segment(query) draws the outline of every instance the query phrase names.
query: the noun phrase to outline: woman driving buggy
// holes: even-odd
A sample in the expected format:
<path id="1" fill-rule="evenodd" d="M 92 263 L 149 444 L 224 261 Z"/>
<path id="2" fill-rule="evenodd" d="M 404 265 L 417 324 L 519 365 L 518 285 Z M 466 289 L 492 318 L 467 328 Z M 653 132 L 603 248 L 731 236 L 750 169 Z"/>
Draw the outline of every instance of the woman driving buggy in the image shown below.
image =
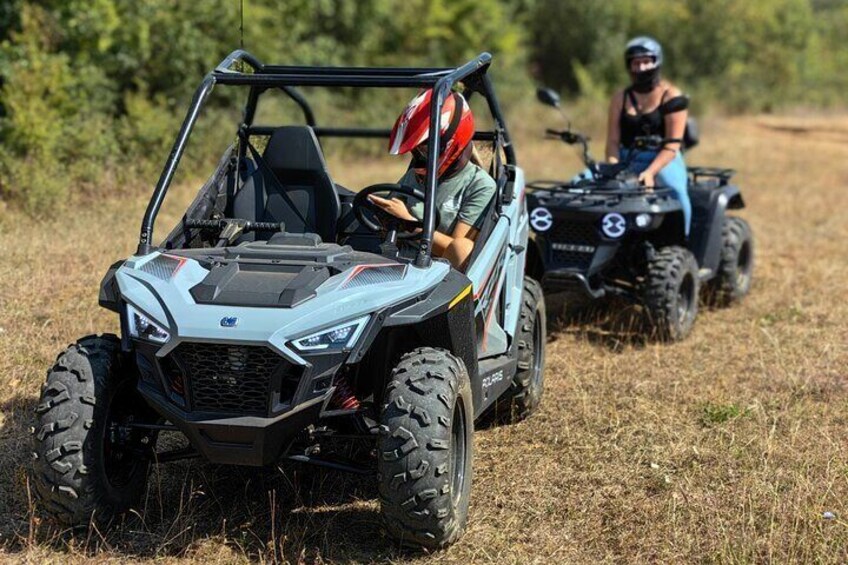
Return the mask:
<path id="1" fill-rule="evenodd" d="M 661 77 L 663 58 L 662 46 L 654 39 L 649 37 L 637 37 L 627 43 L 625 51 L 625 62 L 632 84 L 614 95 L 609 106 L 606 157 L 610 163 L 629 162 L 628 168 L 639 175 L 639 180 L 649 191 L 658 186 L 671 188 L 683 207 L 686 236 L 688 236 L 691 220 L 691 205 L 687 190 L 687 169 L 681 150 L 687 120 L 688 98 L 674 85 Z M 655 136 L 669 140 L 658 149 L 639 149 L 635 147 L 636 137 Z"/>
<path id="2" fill-rule="evenodd" d="M 435 203 L 441 217 L 433 236 L 432 249 L 434 255 L 448 259 L 457 270 L 465 268 L 484 220 L 486 211 L 496 191 L 496 184 L 492 177 L 472 159 L 473 150 L 474 120 L 470 107 L 462 95 L 454 92 L 443 103 L 440 122 L 439 157 L 436 169 L 437 179 Z M 410 167 L 397 183 L 423 190 L 426 172 L 432 89 L 427 89 L 416 96 L 398 117 L 390 136 L 389 153 L 393 155 L 412 153 Z M 415 221 L 423 218 L 423 203 L 408 206 L 400 197 L 382 198 L 373 194 L 368 197 L 371 202 L 386 212 L 403 220 Z"/>

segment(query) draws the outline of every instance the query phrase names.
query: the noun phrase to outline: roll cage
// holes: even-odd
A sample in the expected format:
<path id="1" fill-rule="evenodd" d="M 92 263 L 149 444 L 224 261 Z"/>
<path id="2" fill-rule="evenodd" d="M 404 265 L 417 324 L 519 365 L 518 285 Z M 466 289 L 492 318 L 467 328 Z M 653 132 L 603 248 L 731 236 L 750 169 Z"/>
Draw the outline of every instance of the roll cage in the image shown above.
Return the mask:
<path id="1" fill-rule="evenodd" d="M 473 139 L 491 141 L 496 144 L 495 159 L 499 163 L 499 148 L 503 149 L 507 165 L 516 165 L 515 154 L 488 71 L 493 56 L 485 52 L 457 68 L 338 67 L 265 65 L 244 49 L 231 52 L 212 72 L 205 77 L 195 92 L 190 106 L 146 210 L 140 232 L 137 255 L 150 253 L 154 222 L 175 173 L 201 109 L 216 85 L 251 87 L 239 131 L 249 135 L 267 135 L 275 128 L 253 124 L 259 96 L 268 89 L 279 88 L 302 109 L 305 120 L 318 137 L 389 138 L 391 130 L 383 128 L 321 127 L 317 125 L 314 113 L 306 98 L 295 88 L 300 86 L 401 88 L 407 87 L 434 88 L 430 110 L 430 121 L 423 229 L 415 264 L 421 267 L 429 266 L 435 223 L 436 164 L 440 148 L 440 137 L 437 131 L 442 106 L 455 84 L 462 82 L 468 94 L 479 93 L 484 97 L 494 120 L 493 131 L 476 131 Z M 237 63 L 253 72 L 244 72 L 231 69 Z M 240 158 L 244 156 L 243 144 L 239 143 Z"/>

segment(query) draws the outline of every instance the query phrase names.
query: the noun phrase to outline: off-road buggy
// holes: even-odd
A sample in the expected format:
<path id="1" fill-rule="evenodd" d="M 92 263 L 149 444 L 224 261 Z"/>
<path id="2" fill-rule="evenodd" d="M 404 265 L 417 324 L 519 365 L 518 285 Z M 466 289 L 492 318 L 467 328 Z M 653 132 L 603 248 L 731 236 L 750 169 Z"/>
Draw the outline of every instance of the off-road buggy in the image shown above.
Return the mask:
<path id="1" fill-rule="evenodd" d="M 698 167 L 689 168 L 688 193 L 693 207 L 689 237 L 685 235 L 682 207 L 670 188 L 641 186 L 636 175 L 628 170 L 629 161 L 616 164 L 598 163 L 590 157 L 588 146 L 589 138 L 569 129 L 565 131 L 546 129 L 548 136 L 581 147 L 588 173 L 568 181 L 536 181 L 529 184 L 528 203 L 532 231 L 526 273 L 541 283 L 546 294 L 554 297 L 556 303 L 580 307 L 606 296 L 618 296 L 642 306 L 652 334 L 661 339 L 680 340 L 689 333 L 695 321 L 701 296 L 716 305 L 727 305 L 744 297 L 750 289 L 753 265 L 753 239 L 749 225 L 741 218 L 728 216 L 726 211 L 744 208 L 740 189 L 731 182 L 734 170 Z M 668 141 L 657 137 L 637 137 L 635 149 L 658 149 Z M 559 108 L 559 96 L 551 89 L 539 89 L 537 98 L 545 104 Z M 698 142 L 694 124 L 690 124 L 686 141 L 689 149 Z"/>
<path id="2" fill-rule="evenodd" d="M 120 316 L 121 334 L 84 337 L 61 354 L 49 372 L 38 407 L 34 438 L 34 486 L 44 510 L 64 525 L 104 524 L 136 504 L 145 491 L 149 465 L 197 455 L 218 464 L 264 466 L 283 459 L 376 476 L 386 530 L 403 544 L 436 549 L 456 541 L 465 528 L 472 477 L 472 431 L 480 417 L 525 418 L 541 401 L 546 314 L 540 286 L 523 276 L 528 233 L 524 181 L 488 74 L 492 56 L 485 53 L 457 68 L 296 67 L 264 65 L 245 51 L 235 51 L 202 80 L 144 215 L 137 254 L 112 266 L 101 283 L 99 303 Z M 318 126 L 300 86 L 434 89 L 425 191 L 384 183 L 353 192 L 333 183 L 318 140 L 331 137 L 388 138 L 389 129 Z M 464 88 L 465 97 L 482 96 L 492 116 L 493 130 L 475 132 L 476 142 L 493 144 L 492 172 L 498 186 L 465 272 L 430 254 L 438 212 L 434 205 L 440 107 L 454 88 Z M 214 85 L 248 87 L 249 93 L 236 140 L 175 228 L 160 245 L 152 245 L 154 222 L 203 104 Z M 258 100 L 265 92 L 281 90 L 302 109 L 306 125 L 272 126 L 253 123 Z M 406 222 L 381 212 L 365 197 L 376 192 L 392 192 L 424 203 L 423 222 Z M 157 450 L 157 436 L 164 432 L 184 433 L 187 448 Z M 255 142 L 264 138 L 268 142 L 260 154 Z"/>

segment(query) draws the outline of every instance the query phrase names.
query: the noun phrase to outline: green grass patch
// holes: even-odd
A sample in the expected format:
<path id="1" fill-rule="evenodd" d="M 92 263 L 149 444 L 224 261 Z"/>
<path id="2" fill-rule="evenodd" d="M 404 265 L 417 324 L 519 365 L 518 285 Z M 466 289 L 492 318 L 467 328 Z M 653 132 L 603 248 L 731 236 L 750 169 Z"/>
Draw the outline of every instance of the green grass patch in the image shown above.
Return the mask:
<path id="1" fill-rule="evenodd" d="M 730 421 L 735 420 L 741 417 L 745 417 L 750 413 L 750 409 L 742 407 L 735 403 L 725 404 L 707 403 L 702 406 L 700 421 L 705 426 L 710 427 L 724 424 Z"/>

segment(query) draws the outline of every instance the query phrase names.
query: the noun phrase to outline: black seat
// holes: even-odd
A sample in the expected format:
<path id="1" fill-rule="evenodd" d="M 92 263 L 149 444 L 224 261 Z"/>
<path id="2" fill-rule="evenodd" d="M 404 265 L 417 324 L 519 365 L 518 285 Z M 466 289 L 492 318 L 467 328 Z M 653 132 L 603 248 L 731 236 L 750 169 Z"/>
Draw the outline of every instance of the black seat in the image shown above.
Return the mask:
<path id="1" fill-rule="evenodd" d="M 340 212 L 340 201 L 333 182 L 329 176 L 323 154 L 313 130 L 307 126 L 284 126 L 274 130 L 261 159 L 264 163 L 252 175 L 252 182 L 247 182 L 236 198 L 234 208 L 250 213 L 251 208 L 257 221 L 284 222 L 286 231 L 292 233 L 317 233 L 324 242 L 335 243 L 337 238 L 337 224 Z"/>

